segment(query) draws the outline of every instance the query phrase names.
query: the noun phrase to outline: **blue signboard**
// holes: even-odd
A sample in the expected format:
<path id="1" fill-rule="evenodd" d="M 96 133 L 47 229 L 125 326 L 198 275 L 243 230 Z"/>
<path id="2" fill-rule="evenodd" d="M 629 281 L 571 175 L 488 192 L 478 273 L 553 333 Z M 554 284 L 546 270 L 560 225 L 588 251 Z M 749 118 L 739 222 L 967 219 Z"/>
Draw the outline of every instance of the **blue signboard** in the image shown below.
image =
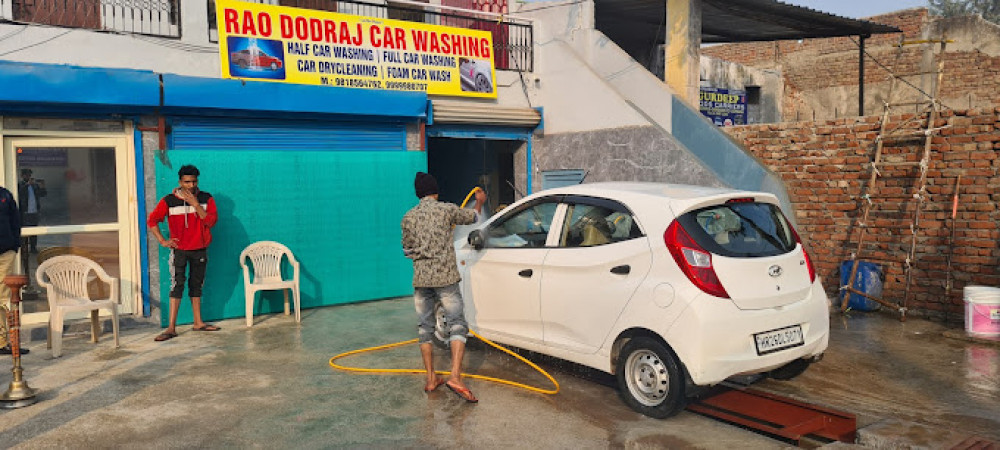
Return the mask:
<path id="1" fill-rule="evenodd" d="M 746 125 L 747 121 L 747 98 L 745 90 L 713 88 L 701 87 L 700 92 L 700 110 L 702 114 L 708 117 L 718 126 Z"/>

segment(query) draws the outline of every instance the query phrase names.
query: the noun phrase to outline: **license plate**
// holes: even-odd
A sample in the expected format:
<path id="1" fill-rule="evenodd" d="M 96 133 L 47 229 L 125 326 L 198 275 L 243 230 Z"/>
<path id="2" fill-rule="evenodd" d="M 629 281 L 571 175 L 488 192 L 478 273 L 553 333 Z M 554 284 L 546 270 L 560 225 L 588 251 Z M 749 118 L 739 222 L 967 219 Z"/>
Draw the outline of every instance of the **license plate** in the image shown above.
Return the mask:
<path id="1" fill-rule="evenodd" d="M 761 333 L 754 334 L 757 354 L 762 355 L 785 349 L 804 345 L 804 341 L 800 325 L 796 325 L 788 327 Z"/>

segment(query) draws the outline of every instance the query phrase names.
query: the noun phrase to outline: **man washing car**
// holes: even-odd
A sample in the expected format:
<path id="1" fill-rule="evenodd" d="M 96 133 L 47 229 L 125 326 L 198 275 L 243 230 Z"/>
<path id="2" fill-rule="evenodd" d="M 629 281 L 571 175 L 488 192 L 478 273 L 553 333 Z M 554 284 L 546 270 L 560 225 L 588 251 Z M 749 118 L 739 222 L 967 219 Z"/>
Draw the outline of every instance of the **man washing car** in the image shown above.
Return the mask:
<path id="1" fill-rule="evenodd" d="M 434 176 L 418 171 L 414 182 L 419 204 L 407 212 L 402 219 L 402 244 L 405 255 L 413 260 L 414 272 L 413 282 L 415 307 L 419 317 L 418 332 L 418 341 L 426 373 L 425 392 L 431 392 L 443 384 L 469 403 L 479 402 L 462 380 L 461 374 L 468 327 L 464 315 L 464 306 L 458 284 L 460 280 L 453 244 L 453 226 L 474 223 L 486 199 L 486 195 L 481 189 L 476 191 L 476 201 L 475 212 L 460 208 L 456 205 L 438 201 L 438 186 Z M 447 338 L 450 343 L 452 362 L 450 377 L 446 380 L 439 378 L 434 371 L 431 337 L 435 330 L 434 308 L 438 302 L 443 306 L 449 327 Z"/>

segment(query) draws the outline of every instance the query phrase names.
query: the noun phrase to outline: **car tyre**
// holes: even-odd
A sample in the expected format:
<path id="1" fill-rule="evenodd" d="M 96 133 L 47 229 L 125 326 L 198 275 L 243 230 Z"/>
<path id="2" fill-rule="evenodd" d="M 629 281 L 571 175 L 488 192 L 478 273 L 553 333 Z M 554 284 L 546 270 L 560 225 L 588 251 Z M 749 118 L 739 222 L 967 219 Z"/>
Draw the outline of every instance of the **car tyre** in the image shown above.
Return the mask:
<path id="1" fill-rule="evenodd" d="M 238 64 L 240 68 L 245 69 L 249 68 L 247 62 L 244 61 L 240 61 Z"/>
<path id="2" fill-rule="evenodd" d="M 630 340 L 623 348 L 616 365 L 616 376 L 619 387 L 619 394 L 624 402 L 634 410 L 650 417 L 662 419 L 676 415 L 685 405 L 685 381 L 679 360 L 671 349 L 659 341 L 648 337 L 637 337 Z"/>
<path id="3" fill-rule="evenodd" d="M 804 373 L 811 363 L 806 359 L 797 359 L 785 365 L 773 370 L 768 373 L 769 377 L 778 380 L 785 381 L 790 380 Z"/>
<path id="4" fill-rule="evenodd" d="M 476 81 L 476 91 L 486 93 L 492 92 L 492 86 L 488 79 L 482 74 L 478 74 L 475 79 Z"/>
<path id="5" fill-rule="evenodd" d="M 270 69 L 273 71 L 276 71 L 278 68 L 276 62 L 272 62 L 270 65 Z"/>

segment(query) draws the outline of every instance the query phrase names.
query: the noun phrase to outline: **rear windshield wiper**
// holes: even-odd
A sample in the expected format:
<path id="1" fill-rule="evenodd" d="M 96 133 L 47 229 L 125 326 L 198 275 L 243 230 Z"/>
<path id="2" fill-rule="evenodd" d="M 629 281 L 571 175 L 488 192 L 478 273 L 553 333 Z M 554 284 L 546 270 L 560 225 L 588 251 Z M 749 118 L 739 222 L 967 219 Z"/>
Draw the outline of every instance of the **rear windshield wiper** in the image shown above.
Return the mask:
<path id="1" fill-rule="evenodd" d="M 775 247 L 784 252 L 790 251 L 792 249 L 787 247 L 774 236 L 764 230 L 752 220 L 734 209 L 729 208 L 733 213 L 748 223 L 766 240 Z"/>

